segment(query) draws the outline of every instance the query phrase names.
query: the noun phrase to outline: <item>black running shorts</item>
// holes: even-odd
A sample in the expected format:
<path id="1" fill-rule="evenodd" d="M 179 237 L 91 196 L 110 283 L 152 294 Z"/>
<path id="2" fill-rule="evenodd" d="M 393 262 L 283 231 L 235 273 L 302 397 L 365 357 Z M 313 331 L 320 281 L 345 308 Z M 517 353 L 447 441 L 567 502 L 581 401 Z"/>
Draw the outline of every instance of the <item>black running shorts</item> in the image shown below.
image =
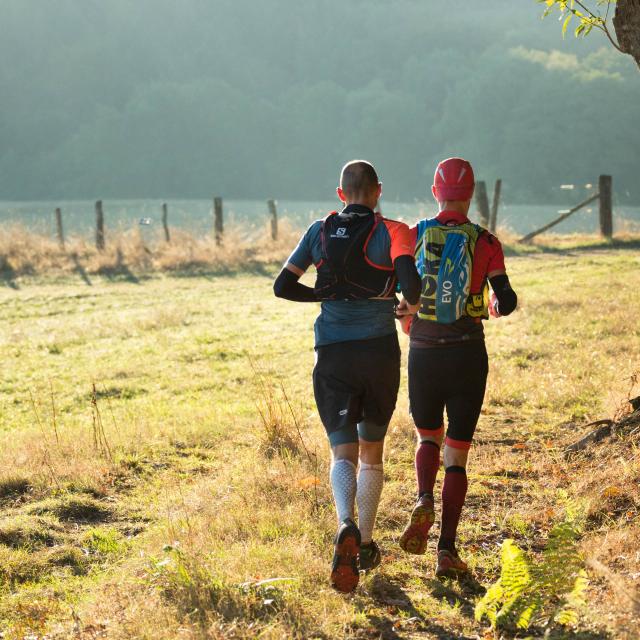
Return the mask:
<path id="1" fill-rule="evenodd" d="M 428 435 L 429 431 L 436 433 L 442 427 L 445 407 L 447 413 L 448 423 L 446 443 L 458 449 L 468 449 L 472 440 L 483 403 L 488 371 L 488 357 L 483 339 L 444 347 L 411 348 L 409 354 L 409 386 L 410 408 L 414 422 L 421 435 Z"/>
<path id="2" fill-rule="evenodd" d="M 369 441 L 379 441 L 383 439 L 395 408 L 400 380 L 400 349 L 396 332 L 387 336 L 365 340 L 335 343 L 317 347 L 317 360 L 313 373 L 314 392 L 319 414 L 332 446 L 358 441 L 359 437 Z"/>

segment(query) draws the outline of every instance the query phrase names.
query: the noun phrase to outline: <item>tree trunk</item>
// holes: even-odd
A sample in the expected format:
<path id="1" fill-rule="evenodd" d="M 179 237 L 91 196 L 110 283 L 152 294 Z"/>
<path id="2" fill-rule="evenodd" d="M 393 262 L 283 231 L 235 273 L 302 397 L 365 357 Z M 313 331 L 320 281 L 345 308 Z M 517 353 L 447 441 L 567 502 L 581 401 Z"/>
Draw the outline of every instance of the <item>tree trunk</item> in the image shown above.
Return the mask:
<path id="1" fill-rule="evenodd" d="M 613 22 L 619 46 L 623 52 L 632 56 L 640 68 L 640 0 L 617 0 Z"/>

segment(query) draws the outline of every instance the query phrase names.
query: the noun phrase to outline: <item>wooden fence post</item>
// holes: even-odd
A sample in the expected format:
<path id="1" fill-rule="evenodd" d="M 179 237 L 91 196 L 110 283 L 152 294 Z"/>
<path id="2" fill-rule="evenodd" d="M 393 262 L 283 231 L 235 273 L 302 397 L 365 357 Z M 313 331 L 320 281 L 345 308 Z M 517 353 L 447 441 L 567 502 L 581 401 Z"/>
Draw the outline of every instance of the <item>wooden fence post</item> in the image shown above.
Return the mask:
<path id="1" fill-rule="evenodd" d="M 486 184 L 483 180 L 476 183 L 475 194 L 476 205 L 480 218 L 480 224 L 485 228 L 489 226 L 489 219 L 490 215 Z"/>
<path id="2" fill-rule="evenodd" d="M 214 231 L 216 243 L 219 245 L 221 244 L 223 237 L 224 228 L 223 219 L 223 199 L 220 197 L 214 197 Z"/>
<path id="3" fill-rule="evenodd" d="M 599 206 L 600 230 L 602 235 L 607 238 L 612 238 L 613 232 L 612 207 L 612 177 L 608 175 L 599 175 L 599 195 L 600 193 Z"/>
<path id="4" fill-rule="evenodd" d="M 166 203 L 162 203 L 162 222 L 164 230 L 165 238 L 166 242 L 170 244 L 170 233 L 168 225 L 168 208 Z"/>
<path id="5" fill-rule="evenodd" d="M 495 233 L 497 224 L 497 216 L 500 199 L 501 191 L 501 186 L 502 182 L 501 179 L 497 179 L 495 183 L 491 213 L 489 224 L 489 230 L 491 233 Z"/>
<path id="6" fill-rule="evenodd" d="M 104 225 L 104 219 L 102 201 L 98 200 L 95 204 L 96 220 L 96 248 L 100 251 L 104 250 L 105 246 Z"/>
<path id="7" fill-rule="evenodd" d="M 56 208 L 55 211 L 56 227 L 57 231 L 57 235 L 60 248 L 63 250 L 65 249 L 65 243 L 63 229 L 62 216 L 60 208 Z"/>
<path id="8" fill-rule="evenodd" d="M 268 207 L 270 215 L 271 227 L 271 235 L 273 241 L 277 240 L 278 236 L 278 225 L 277 206 L 277 202 L 273 199 L 268 199 Z"/>
<path id="9" fill-rule="evenodd" d="M 566 219 L 574 213 L 592 202 L 600 198 L 600 194 L 596 193 L 572 208 L 568 210 L 562 211 L 560 216 L 551 222 L 521 238 L 518 242 L 528 242 L 535 237 Z"/>

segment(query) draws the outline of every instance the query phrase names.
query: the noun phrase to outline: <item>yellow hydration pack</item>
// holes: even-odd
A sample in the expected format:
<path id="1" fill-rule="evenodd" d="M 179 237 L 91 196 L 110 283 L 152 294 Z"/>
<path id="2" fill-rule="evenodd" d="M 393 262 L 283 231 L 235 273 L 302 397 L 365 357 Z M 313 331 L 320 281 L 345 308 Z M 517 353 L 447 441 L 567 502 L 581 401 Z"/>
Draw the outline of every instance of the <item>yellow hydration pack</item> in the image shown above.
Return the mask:
<path id="1" fill-rule="evenodd" d="M 485 230 L 480 226 L 470 222 L 452 226 L 443 225 L 434 218 L 420 221 L 417 228 L 416 258 L 416 266 L 422 280 L 421 305 L 418 314 L 419 318 L 449 325 L 464 316 L 488 319 L 489 287 L 486 279 L 479 293 L 474 294 L 470 292 L 474 253 L 478 238 Z"/>

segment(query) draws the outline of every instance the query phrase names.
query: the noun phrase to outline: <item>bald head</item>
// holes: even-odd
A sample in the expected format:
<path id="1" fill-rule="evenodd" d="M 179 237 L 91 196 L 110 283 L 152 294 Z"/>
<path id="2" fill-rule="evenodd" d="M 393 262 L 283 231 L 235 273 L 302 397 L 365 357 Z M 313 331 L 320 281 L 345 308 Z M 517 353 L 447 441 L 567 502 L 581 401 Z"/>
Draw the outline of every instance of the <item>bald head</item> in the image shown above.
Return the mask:
<path id="1" fill-rule="evenodd" d="M 351 203 L 360 203 L 365 204 L 372 201 L 377 202 L 379 195 L 380 184 L 377 173 L 371 163 L 363 160 L 355 160 L 349 162 L 343 167 L 340 178 L 340 188 L 346 200 Z"/>

